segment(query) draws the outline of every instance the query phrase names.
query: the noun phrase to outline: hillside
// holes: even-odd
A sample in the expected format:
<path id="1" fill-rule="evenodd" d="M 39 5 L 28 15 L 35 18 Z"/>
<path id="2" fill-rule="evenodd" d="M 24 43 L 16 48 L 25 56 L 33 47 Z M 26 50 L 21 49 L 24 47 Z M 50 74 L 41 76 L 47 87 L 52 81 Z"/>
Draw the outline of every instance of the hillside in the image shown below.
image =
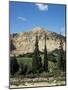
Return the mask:
<path id="1" fill-rule="evenodd" d="M 38 35 L 39 39 L 38 37 L 39 41 L 39 50 L 43 52 L 45 43 L 44 38 L 45 33 L 47 36 L 47 40 L 46 45 L 47 43 L 47 48 L 48 52 L 50 52 L 56 49 L 59 49 L 59 46 L 60 40 L 58 39 L 62 38 L 64 43 L 64 51 L 65 49 L 65 37 L 61 35 L 54 32 L 51 32 L 46 29 L 40 27 L 36 27 L 34 28 L 30 31 L 29 32 L 25 32 L 15 33 L 10 35 L 10 41 L 13 41 L 9 44 L 11 45 L 10 48 L 11 48 L 12 45 L 13 47 L 15 48 L 11 50 L 10 53 L 11 54 L 17 54 L 15 55 L 30 53 L 34 51 L 35 39 L 36 35 Z"/>

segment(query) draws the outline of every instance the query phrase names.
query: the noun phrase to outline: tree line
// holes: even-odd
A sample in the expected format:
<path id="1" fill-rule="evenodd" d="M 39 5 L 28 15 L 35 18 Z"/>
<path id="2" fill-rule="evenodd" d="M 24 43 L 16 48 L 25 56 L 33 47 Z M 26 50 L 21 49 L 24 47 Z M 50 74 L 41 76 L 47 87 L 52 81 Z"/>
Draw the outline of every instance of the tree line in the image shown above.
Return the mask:
<path id="1" fill-rule="evenodd" d="M 48 66 L 48 55 L 46 42 L 47 38 L 47 37 L 46 33 L 44 39 L 45 40 L 44 51 L 44 56 L 43 60 L 44 58 L 43 62 L 43 66 L 42 63 L 42 59 L 40 53 L 38 44 L 39 40 L 38 41 L 38 37 L 36 34 L 35 47 L 32 60 L 32 73 L 40 73 L 44 71 L 44 72 L 48 72 L 49 71 Z M 64 54 L 63 45 L 63 41 L 61 37 L 60 40 L 59 50 L 59 54 L 58 67 L 59 69 L 65 71 L 66 69 L 66 60 L 64 58 Z M 14 75 L 19 69 L 19 65 L 17 61 L 15 54 L 14 57 L 13 56 L 10 60 L 10 71 L 11 75 Z M 23 67 L 25 66 L 21 65 L 22 68 L 25 68 Z M 27 68 L 26 66 L 25 71 Z M 11 48 L 11 47 L 10 46 L 10 48 Z M 11 61 L 11 59 L 12 59 L 12 60 Z"/>

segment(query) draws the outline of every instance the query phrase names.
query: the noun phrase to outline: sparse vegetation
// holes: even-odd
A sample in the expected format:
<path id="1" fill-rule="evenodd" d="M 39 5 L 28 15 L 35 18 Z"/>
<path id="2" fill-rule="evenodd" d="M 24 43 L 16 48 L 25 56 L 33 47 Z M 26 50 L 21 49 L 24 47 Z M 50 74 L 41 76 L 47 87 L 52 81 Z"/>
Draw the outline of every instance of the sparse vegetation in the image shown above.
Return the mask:
<path id="1" fill-rule="evenodd" d="M 52 84 L 57 85 L 64 85 L 65 83 L 66 78 L 65 76 L 66 62 L 62 62 L 65 60 L 66 61 L 65 57 L 65 53 L 63 49 L 63 44 L 61 40 L 60 41 L 60 49 L 57 49 L 53 51 L 48 53 L 47 51 L 46 40 L 47 40 L 45 35 L 45 41 L 44 52 L 40 52 L 39 50 L 38 43 L 38 36 L 36 36 L 35 47 L 34 52 L 32 53 L 20 54 L 20 55 L 16 57 L 14 54 L 14 56 L 10 58 L 10 74 L 14 77 L 9 78 L 12 80 L 10 80 L 10 84 L 13 85 L 17 86 L 22 85 L 24 87 L 28 86 L 28 84 L 33 85 L 37 84 L 38 83 L 47 83 L 48 85 Z M 58 68 L 62 68 L 62 70 L 60 69 Z M 60 51 L 60 54 L 59 53 Z M 60 56 L 60 59 L 59 57 Z"/>

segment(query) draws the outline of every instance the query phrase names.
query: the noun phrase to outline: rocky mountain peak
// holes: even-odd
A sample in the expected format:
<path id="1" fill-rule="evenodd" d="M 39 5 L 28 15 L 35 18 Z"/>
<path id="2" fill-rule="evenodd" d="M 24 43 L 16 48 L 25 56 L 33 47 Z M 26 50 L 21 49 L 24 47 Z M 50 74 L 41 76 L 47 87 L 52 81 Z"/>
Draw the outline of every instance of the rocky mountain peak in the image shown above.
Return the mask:
<path id="1" fill-rule="evenodd" d="M 41 27 L 36 27 L 32 29 L 32 32 L 35 33 L 40 33 L 49 32 L 47 30 Z"/>
<path id="2" fill-rule="evenodd" d="M 39 38 L 38 41 L 39 39 L 39 50 L 43 52 L 45 43 L 44 37 L 46 33 L 47 37 L 47 41 L 46 41 L 48 53 L 49 52 L 59 48 L 60 41 L 59 38 L 62 38 L 64 43 L 64 50 L 65 48 L 65 37 L 54 32 L 51 32 L 46 29 L 40 27 L 36 27 L 31 30 L 32 31 L 26 32 L 15 33 L 11 35 L 10 36 L 11 41 L 12 39 L 13 44 L 16 49 L 11 52 L 15 54 L 17 54 L 15 55 L 30 53 L 34 51 L 35 43 L 35 38 L 37 34 Z"/>

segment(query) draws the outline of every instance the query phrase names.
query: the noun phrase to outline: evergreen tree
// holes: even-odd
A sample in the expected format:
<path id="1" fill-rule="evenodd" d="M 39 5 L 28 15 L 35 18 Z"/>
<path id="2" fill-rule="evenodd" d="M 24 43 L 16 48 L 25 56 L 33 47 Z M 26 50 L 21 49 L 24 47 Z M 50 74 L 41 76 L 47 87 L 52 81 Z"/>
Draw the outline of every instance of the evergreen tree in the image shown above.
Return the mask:
<path id="1" fill-rule="evenodd" d="M 12 51 L 16 49 L 16 48 L 13 43 L 13 40 L 10 40 L 10 51 Z"/>
<path id="2" fill-rule="evenodd" d="M 59 64 L 58 62 L 59 68 L 59 69 L 64 71 L 66 68 L 66 63 L 65 54 L 63 48 L 63 43 L 64 45 L 62 38 L 60 36 L 60 40 L 59 53 L 59 62 L 58 60 Z"/>
<path id="3" fill-rule="evenodd" d="M 33 57 L 32 66 L 33 73 L 36 73 L 41 71 L 42 66 L 41 59 L 38 46 L 38 36 L 36 36 L 35 46 L 34 53 Z"/>
<path id="4" fill-rule="evenodd" d="M 10 74 L 13 75 L 19 70 L 19 67 L 15 54 L 14 57 L 10 57 Z"/>
<path id="5" fill-rule="evenodd" d="M 44 53 L 44 71 L 48 72 L 48 59 L 47 52 L 46 41 L 46 34 L 45 37 L 45 42 Z"/>

